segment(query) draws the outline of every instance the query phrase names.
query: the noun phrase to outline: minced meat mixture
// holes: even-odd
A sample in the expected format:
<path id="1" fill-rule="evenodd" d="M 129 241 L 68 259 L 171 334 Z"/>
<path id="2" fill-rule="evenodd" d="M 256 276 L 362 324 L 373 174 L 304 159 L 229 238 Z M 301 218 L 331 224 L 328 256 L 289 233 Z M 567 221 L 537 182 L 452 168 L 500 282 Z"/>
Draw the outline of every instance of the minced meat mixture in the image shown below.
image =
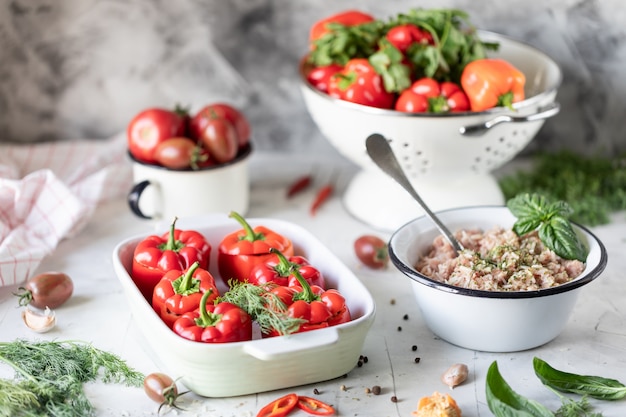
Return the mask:
<path id="1" fill-rule="evenodd" d="M 511 230 L 497 227 L 486 232 L 478 229 L 456 231 L 455 236 L 465 249 L 458 255 L 447 241 L 441 235 L 437 237 L 426 255 L 419 259 L 416 268 L 420 273 L 438 281 L 460 287 L 490 291 L 520 291 L 537 290 L 557 286 L 573 279 L 583 272 L 585 264 L 577 260 L 565 260 L 543 245 L 536 232 L 529 233 L 521 237 Z"/>

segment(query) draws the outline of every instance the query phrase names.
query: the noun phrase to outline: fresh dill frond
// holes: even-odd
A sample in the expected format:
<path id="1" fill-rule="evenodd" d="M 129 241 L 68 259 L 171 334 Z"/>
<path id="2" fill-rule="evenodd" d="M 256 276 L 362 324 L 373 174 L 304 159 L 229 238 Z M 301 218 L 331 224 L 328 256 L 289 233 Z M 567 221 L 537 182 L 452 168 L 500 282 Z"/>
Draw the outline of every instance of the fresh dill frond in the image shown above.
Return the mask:
<path id="1" fill-rule="evenodd" d="M 128 366 L 125 361 L 113 354 L 96 348 L 89 343 L 78 341 L 41 341 L 33 342 L 21 339 L 10 342 L 0 342 L 0 361 L 12 367 L 15 372 L 14 380 L 0 379 L 0 417 L 35 417 L 42 416 L 65 417 L 93 416 L 95 411 L 84 391 L 84 383 L 99 380 L 108 383 L 118 383 L 139 387 L 143 384 L 144 375 Z"/>

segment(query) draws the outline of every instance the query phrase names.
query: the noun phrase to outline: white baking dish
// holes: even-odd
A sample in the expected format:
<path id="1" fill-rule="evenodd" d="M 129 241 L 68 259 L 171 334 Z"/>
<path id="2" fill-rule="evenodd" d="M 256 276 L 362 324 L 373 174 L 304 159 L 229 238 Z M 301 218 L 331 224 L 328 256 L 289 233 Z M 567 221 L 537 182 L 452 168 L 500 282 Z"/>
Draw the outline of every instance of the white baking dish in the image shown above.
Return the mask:
<path id="1" fill-rule="evenodd" d="M 285 336 L 226 344 L 211 344 L 189 341 L 178 336 L 161 321 L 129 276 L 134 248 L 147 235 L 131 237 L 119 243 L 113 251 L 113 262 L 116 273 L 122 285 L 134 318 L 146 342 L 146 348 L 164 370 L 173 376 L 180 377 L 183 384 L 198 395 L 210 397 L 224 397 L 242 395 L 302 385 L 336 378 L 349 372 L 357 364 L 366 335 L 375 318 L 375 306 L 372 296 L 354 273 L 314 236 L 302 227 L 285 221 L 259 218 L 247 220 L 252 226 L 263 225 L 287 236 L 293 241 L 296 252 L 303 255 L 324 274 L 328 286 L 339 290 L 345 297 L 353 318 L 350 322 L 328 328 Z M 194 229 L 204 234 L 212 246 L 210 269 L 219 285 L 220 281 L 217 269 L 217 249 L 220 241 L 227 234 L 242 227 L 234 220 L 220 214 L 186 220 L 182 219 L 176 224 L 179 229 Z"/>

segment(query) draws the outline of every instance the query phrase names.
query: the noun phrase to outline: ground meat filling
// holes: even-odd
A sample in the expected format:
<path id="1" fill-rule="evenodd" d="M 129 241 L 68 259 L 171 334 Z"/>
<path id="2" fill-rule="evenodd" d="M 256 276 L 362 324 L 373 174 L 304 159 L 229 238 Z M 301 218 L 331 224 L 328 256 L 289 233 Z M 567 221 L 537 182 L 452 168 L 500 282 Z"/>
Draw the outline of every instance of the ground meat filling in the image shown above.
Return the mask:
<path id="1" fill-rule="evenodd" d="M 433 279 L 452 285 L 471 289 L 491 291 L 530 291 L 553 287 L 570 281 L 582 273 L 586 265 L 578 260 L 565 260 L 543 245 L 536 232 L 519 237 L 512 231 L 497 227 L 485 232 L 477 229 L 456 231 L 455 236 L 465 248 L 458 256 L 451 246 L 442 236 L 437 236 L 427 254 L 419 259 L 416 268 L 419 272 Z"/>

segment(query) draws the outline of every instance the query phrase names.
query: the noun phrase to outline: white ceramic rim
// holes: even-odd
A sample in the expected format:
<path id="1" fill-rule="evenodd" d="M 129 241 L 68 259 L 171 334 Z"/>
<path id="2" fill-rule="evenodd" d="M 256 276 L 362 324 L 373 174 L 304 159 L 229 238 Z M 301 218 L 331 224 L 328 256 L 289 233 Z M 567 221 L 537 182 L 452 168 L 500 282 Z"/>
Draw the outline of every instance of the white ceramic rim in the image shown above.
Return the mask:
<path id="1" fill-rule="evenodd" d="M 388 247 L 390 259 L 395 267 L 411 279 L 418 283 L 444 292 L 473 297 L 484 298 L 515 299 L 542 297 L 565 292 L 584 286 L 597 278 L 606 267 L 608 258 L 605 246 L 589 229 L 577 223 L 571 222 L 574 226 L 580 229 L 587 234 L 598 245 L 600 253 L 600 258 L 598 264 L 590 271 L 584 271 L 584 276 L 554 287 L 533 291 L 490 291 L 471 289 L 444 283 L 435 280 L 420 273 L 409 265 L 406 265 L 395 252 L 392 244 L 400 232 L 411 224 L 422 219 L 430 220 L 424 215 L 412 220 L 401 227 L 393 233 L 389 241 Z M 457 212 L 469 209 L 505 208 L 507 206 L 486 205 L 481 206 L 476 206 L 450 209 L 438 211 L 436 214 L 450 212 Z"/>
<path id="2" fill-rule="evenodd" d="M 397 117 L 436 118 L 456 117 L 473 116 L 485 114 L 491 115 L 503 113 L 510 111 L 507 107 L 497 107 L 478 112 L 434 113 L 411 113 L 373 107 L 350 102 L 336 98 L 322 92 L 311 85 L 307 80 L 305 75 L 306 61 L 306 55 L 300 60 L 299 69 L 300 81 L 305 87 L 321 97 L 337 105 L 344 106 L 367 113 Z M 513 104 L 513 108 L 517 110 L 536 105 L 540 103 L 551 95 L 556 93 L 562 82 L 563 75 L 561 70 L 557 63 L 545 53 L 537 48 L 525 42 L 520 41 L 508 36 L 489 31 L 477 30 L 480 39 L 486 41 L 497 41 L 500 39 L 504 39 L 510 42 L 525 46 L 544 56 L 546 60 L 553 63 L 557 68 L 559 72 L 559 77 L 555 84 L 542 92 L 519 102 Z"/>

